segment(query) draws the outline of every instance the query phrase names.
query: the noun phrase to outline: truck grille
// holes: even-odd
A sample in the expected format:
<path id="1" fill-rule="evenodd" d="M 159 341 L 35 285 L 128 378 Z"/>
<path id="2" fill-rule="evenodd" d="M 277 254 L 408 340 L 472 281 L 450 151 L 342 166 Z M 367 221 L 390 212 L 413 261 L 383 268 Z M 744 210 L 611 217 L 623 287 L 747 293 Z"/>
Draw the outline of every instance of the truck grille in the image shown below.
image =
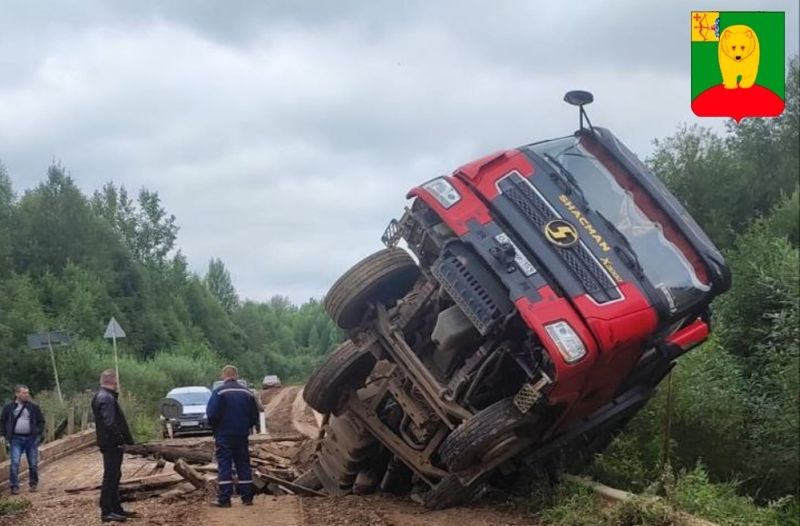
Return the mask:
<path id="1" fill-rule="evenodd" d="M 498 288 L 491 286 L 491 275 L 477 262 L 477 258 L 461 244 L 451 244 L 442 254 L 435 264 L 431 268 L 431 272 L 450 296 L 482 335 L 487 334 L 498 320 L 511 310 L 510 302 L 505 294 L 500 294 Z"/>
<path id="2" fill-rule="evenodd" d="M 582 243 L 572 247 L 566 248 L 553 245 L 555 252 L 560 256 L 587 293 L 598 303 L 604 303 L 615 300 L 621 297 L 614 283 L 596 259 Z M 502 192 L 541 234 L 549 221 L 560 218 L 538 194 L 525 182 L 515 177 L 503 182 Z"/>

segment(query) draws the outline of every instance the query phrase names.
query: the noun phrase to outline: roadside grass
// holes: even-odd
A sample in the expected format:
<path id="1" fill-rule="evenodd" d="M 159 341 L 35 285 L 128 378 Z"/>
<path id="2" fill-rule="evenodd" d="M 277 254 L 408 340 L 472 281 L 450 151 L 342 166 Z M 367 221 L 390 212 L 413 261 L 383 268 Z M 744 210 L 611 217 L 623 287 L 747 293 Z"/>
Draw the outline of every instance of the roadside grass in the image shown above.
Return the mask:
<path id="1" fill-rule="evenodd" d="M 739 494 L 739 485 L 731 482 L 715 483 L 710 481 L 707 471 L 702 465 L 698 465 L 692 471 L 681 473 L 672 486 L 666 488 L 666 497 L 673 506 L 686 512 L 726 526 L 750 525 L 755 526 L 800 526 L 800 506 L 796 497 L 787 496 L 762 506 L 755 504 L 751 497 Z"/>
<path id="2" fill-rule="evenodd" d="M 0 516 L 6 516 L 16 514 L 26 510 L 31 506 L 30 501 L 23 499 L 12 499 L 0 498 Z"/>
<path id="3" fill-rule="evenodd" d="M 755 504 L 752 498 L 737 493 L 737 485 L 733 483 L 717 483 L 711 482 L 705 469 L 701 464 L 690 471 L 661 477 L 660 482 L 632 500 L 618 503 L 612 503 L 595 494 L 591 489 L 566 480 L 554 486 L 545 483 L 534 485 L 530 498 L 518 504 L 529 512 L 535 514 L 548 526 L 664 526 L 686 524 L 686 513 L 722 526 L 800 526 L 800 508 L 797 497 L 786 497 L 763 506 Z"/>
<path id="4" fill-rule="evenodd" d="M 158 402 L 150 399 L 144 399 L 124 390 L 120 402 L 134 438 L 138 442 L 144 442 L 160 438 L 160 427 L 158 419 Z M 87 391 L 67 397 L 62 405 L 54 392 L 45 391 L 38 394 L 36 401 L 42 409 L 47 419 L 52 419 L 56 427 L 66 418 L 68 406 L 76 407 L 75 420 L 76 429 L 80 424 L 80 411 L 85 407 L 88 411 L 89 422 L 93 423 L 93 416 L 91 412 L 90 404 L 93 392 Z"/>

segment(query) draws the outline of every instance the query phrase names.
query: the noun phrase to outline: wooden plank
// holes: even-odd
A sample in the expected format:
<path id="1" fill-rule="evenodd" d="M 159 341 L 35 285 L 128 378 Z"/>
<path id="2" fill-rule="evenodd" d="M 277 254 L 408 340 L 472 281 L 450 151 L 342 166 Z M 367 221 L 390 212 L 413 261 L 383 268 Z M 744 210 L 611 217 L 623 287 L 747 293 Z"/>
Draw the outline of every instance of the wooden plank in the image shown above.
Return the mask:
<path id="1" fill-rule="evenodd" d="M 260 470 L 256 470 L 257 475 L 264 480 L 273 483 L 289 490 L 293 493 L 300 495 L 327 497 L 325 494 L 284 480 L 274 476 L 264 473 Z"/>
<path id="2" fill-rule="evenodd" d="M 45 465 L 71 454 L 79 450 L 93 445 L 95 441 L 95 434 L 94 430 L 79 433 L 66 438 L 44 444 L 39 449 L 39 467 L 41 468 Z M 10 461 L 0 462 L 0 492 L 7 487 L 10 468 Z M 20 475 L 27 473 L 27 462 L 24 456 L 20 466 Z"/>

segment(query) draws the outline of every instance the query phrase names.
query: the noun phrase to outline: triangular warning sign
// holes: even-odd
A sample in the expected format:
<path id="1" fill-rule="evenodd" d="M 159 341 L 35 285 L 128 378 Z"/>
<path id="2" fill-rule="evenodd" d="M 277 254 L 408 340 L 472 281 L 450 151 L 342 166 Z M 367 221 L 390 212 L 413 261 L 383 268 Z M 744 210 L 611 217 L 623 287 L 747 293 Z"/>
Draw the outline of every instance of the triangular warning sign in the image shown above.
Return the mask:
<path id="1" fill-rule="evenodd" d="M 106 329 L 104 336 L 105 339 L 120 338 L 125 338 L 126 336 L 125 332 L 116 320 L 112 317 Z"/>

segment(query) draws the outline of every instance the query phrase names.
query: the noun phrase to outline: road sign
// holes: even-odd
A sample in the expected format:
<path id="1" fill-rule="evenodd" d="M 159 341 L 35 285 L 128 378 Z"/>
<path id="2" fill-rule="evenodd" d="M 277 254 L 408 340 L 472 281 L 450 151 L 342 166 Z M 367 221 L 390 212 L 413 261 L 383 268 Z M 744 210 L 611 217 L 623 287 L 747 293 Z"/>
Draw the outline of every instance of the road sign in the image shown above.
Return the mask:
<path id="1" fill-rule="evenodd" d="M 49 349 L 58 396 L 63 406 L 63 400 L 53 346 L 65 346 L 70 344 L 71 340 L 66 331 L 51 331 L 49 332 L 37 333 L 31 334 L 27 336 L 28 344 L 32 349 L 41 349 L 45 348 Z"/>
<path id="2" fill-rule="evenodd" d="M 53 331 L 49 332 L 35 333 L 27 336 L 28 346 L 32 349 L 49 349 L 51 345 L 54 346 L 63 346 L 71 344 L 71 339 L 66 331 Z"/>
<path id="3" fill-rule="evenodd" d="M 126 334 L 114 317 L 112 317 L 109 322 L 104 335 L 104 339 L 112 339 L 115 367 L 115 371 L 117 382 L 117 391 L 121 393 L 121 382 L 119 372 L 117 346 L 116 344 L 117 338 L 125 338 Z"/>
<path id="4" fill-rule="evenodd" d="M 114 317 L 112 317 L 105 331 L 104 338 L 107 339 L 125 338 L 126 334 Z"/>

